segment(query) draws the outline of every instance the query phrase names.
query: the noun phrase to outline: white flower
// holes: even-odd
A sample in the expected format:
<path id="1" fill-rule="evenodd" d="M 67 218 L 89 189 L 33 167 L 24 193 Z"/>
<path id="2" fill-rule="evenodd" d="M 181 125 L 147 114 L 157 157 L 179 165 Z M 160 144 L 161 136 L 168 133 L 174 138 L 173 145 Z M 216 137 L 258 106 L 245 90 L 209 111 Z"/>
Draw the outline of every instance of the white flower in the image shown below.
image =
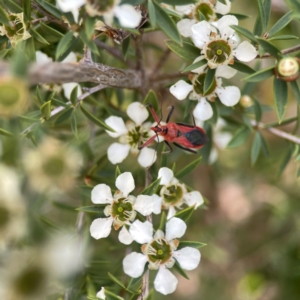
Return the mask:
<path id="1" fill-rule="evenodd" d="M 153 225 L 147 221 L 143 223 L 138 220 L 135 221 L 130 228 L 130 232 L 134 240 L 142 245 L 142 253 L 133 252 L 126 256 L 123 261 L 123 269 L 126 274 L 134 278 L 140 277 L 144 270 L 146 263 L 148 263 L 148 268 L 154 270 L 159 270 L 154 281 L 154 288 L 159 292 L 165 295 L 169 294 L 175 291 L 178 282 L 177 278 L 167 269 L 172 267 L 176 260 L 183 269 L 188 270 L 192 270 L 196 268 L 200 262 L 201 256 L 199 250 L 189 247 L 185 247 L 177 251 L 179 241 L 175 239 L 183 236 L 186 230 L 186 224 L 180 219 L 175 217 L 167 221 L 165 233 L 158 229 L 153 236 Z"/>
<path id="2" fill-rule="evenodd" d="M 140 23 L 142 18 L 141 13 L 135 9 L 132 5 L 127 4 L 123 4 L 119 5 L 120 0 L 110 0 L 106 1 L 96 0 L 86 0 L 86 10 L 89 15 L 94 16 L 103 16 L 105 23 L 112 26 L 114 16 L 117 17 L 122 27 L 133 28 L 137 27 Z M 73 0 L 68 0 L 71 1 Z"/>
<path id="3" fill-rule="evenodd" d="M 150 132 L 151 122 L 142 123 L 147 119 L 149 115 L 148 111 L 141 103 L 137 102 L 133 102 L 128 106 L 127 111 L 128 116 L 135 122 L 130 121 L 125 124 L 122 118 L 114 116 L 111 116 L 105 120 L 105 123 L 116 131 L 114 132 L 106 131 L 110 136 L 115 138 L 119 138 L 120 143 L 113 143 L 108 149 L 108 157 L 109 161 L 113 164 L 117 164 L 122 162 L 128 155 L 130 151 L 135 155 L 139 153 L 138 162 L 142 167 L 146 168 L 152 165 L 156 160 L 156 150 L 148 148 L 143 148 L 140 152 L 137 148 L 150 137 Z"/>
<path id="4" fill-rule="evenodd" d="M 96 297 L 101 298 L 99 299 L 104 299 L 105 300 L 106 298 L 105 293 L 105 289 L 103 286 L 99 292 L 97 292 Z"/>
<path id="5" fill-rule="evenodd" d="M 91 235 L 96 239 L 105 238 L 110 234 L 112 225 L 116 231 L 123 226 L 122 230 L 119 233 L 119 240 L 124 244 L 129 244 L 132 242 L 132 238 L 124 225 L 129 225 L 135 219 L 137 211 L 138 212 L 145 216 L 149 215 L 153 212 L 155 200 L 152 196 L 140 195 L 137 197 L 128 194 L 134 190 L 135 186 L 134 180 L 132 174 L 129 172 L 125 172 L 118 176 L 115 184 L 118 189 L 113 197 L 109 186 L 105 184 L 99 184 L 92 189 L 92 202 L 96 204 L 107 204 L 104 210 L 104 213 L 108 218 L 99 218 L 94 220 L 91 225 L 90 230 Z"/>
<path id="6" fill-rule="evenodd" d="M 215 26 L 205 21 L 202 21 L 192 26 L 192 37 L 194 44 L 202 50 L 201 52 L 204 56 L 210 68 L 217 68 L 218 66 L 232 64 L 234 63 L 234 57 L 243 62 L 248 62 L 254 59 L 257 54 L 256 48 L 247 41 L 240 43 L 237 42 L 237 37 L 234 30 L 229 26 L 234 25 L 238 25 L 238 21 L 236 17 L 231 15 L 223 16 L 223 17 L 215 23 Z"/>
<path id="7" fill-rule="evenodd" d="M 84 5 L 86 1 L 87 0 L 56 0 L 57 6 L 64 12 L 70 12 L 73 14 L 75 22 L 78 22 L 79 12 L 80 7 Z"/>
<path id="8" fill-rule="evenodd" d="M 222 77 L 228 79 L 235 75 L 237 71 L 229 67 L 224 65 L 217 68 L 216 71 L 214 82 L 210 89 L 204 94 L 203 88 L 206 75 L 205 69 L 207 69 L 207 66 L 203 66 L 192 71 L 200 74 L 191 76 L 192 85 L 182 80 L 180 80 L 172 86 L 170 88 L 170 92 L 179 100 L 183 100 L 189 95 L 189 100 L 198 100 L 199 103 L 196 106 L 192 114 L 198 119 L 204 121 L 209 119 L 212 117 L 213 113 L 212 107 L 208 101 L 214 101 L 217 96 L 220 100 L 225 106 L 233 106 L 237 104 L 240 98 L 241 94 L 239 88 L 235 86 L 228 86 L 224 87 L 222 83 Z M 195 61 L 201 60 L 204 57 L 198 57 Z"/>
<path id="9" fill-rule="evenodd" d="M 218 152 L 224 150 L 231 139 L 233 135 L 229 132 L 224 131 L 224 127 L 226 126 L 226 122 L 221 118 L 219 118 L 216 124 L 213 128 L 213 133 L 212 135 L 213 137 L 212 141 L 213 143 L 208 160 L 208 164 L 212 164 L 216 162 L 218 158 Z M 202 127 L 203 127 L 203 121 L 196 119 L 195 118 L 196 125 Z"/>
<path id="10" fill-rule="evenodd" d="M 216 14 L 221 14 L 223 15 L 228 14 L 231 8 L 231 2 L 228 0 L 226 0 L 226 4 L 224 4 L 219 1 L 201 0 L 195 4 L 183 5 L 179 6 L 175 6 L 175 10 L 185 16 L 188 16 L 189 18 L 185 18 L 178 22 L 177 25 L 179 31 L 182 36 L 187 37 L 191 37 L 192 33 L 191 27 L 196 23 L 200 21 L 200 12 L 205 17 L 207 22 L 216 21 L 217 17 Z"/>
<path id="11" fill-rule="evenodd" d="M 160 184 L 162 187 L 160 193 L 160 197 L 156 198 L 156 205 L 160 204 L 163 209 L 169 209 L 167 218 L 169 219 L 173 217 L 176 213 L 175 207 L 178 209 L 180 209 L 184 203 L 188 206 L 194 206 L 196 210 L 197 208 L 204 203 L 204 201 L 200 193 L 201 192 L 196 191 L 188 192 L 184 184 L 179 182 L 174 176 L 174 174 L 172 170 L 166 167 L 164 167 L 159 169 L 158 178 L 161 178 Z M 156 210 L 155 213 L 159 213 L 161 212 Z"/>

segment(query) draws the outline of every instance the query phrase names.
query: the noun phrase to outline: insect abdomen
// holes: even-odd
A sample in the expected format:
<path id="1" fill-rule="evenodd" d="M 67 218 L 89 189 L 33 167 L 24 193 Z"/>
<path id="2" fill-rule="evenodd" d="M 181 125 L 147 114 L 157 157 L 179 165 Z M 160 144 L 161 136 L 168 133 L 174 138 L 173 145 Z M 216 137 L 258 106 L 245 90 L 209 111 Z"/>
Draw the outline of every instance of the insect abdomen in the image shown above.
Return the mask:
<path id="1" fill-rule="evenodd" d="M 206 134 L 200 130 L 196 128 L 195 129 L 185 133 L 184 135 L 189 142 L 195 146 L 201 146 L 205 144 L 208 140 Z"/>

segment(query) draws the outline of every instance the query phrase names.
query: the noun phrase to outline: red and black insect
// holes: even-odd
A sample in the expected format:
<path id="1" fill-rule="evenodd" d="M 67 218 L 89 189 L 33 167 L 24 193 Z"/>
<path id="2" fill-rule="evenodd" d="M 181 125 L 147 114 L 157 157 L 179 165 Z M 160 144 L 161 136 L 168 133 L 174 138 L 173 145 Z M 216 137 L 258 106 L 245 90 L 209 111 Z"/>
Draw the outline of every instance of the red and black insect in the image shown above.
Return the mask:
<path id="1" fill-rule="evenodd" d="M 167 117 L 165 126 L 160 124 L 161 121 L 154 110 L 152 105 L 148 104 L 151 112 L 157 124 L 156 126 L 151 128 L 155 133 L 156 135 L 152 137 L 139 147 L 139 150 L 147 146 L 159 135 L 163 137 L 165 143 L 169 150 L 168 154 L 173 150 L 170 144 L 171 143 L 180 148 L 193 153 L 198 153 L 194 149 L 200 149 L 204 144 L 208 142 L 208 138 L 204 130 L 196 125 L 193 117 L 194 124 L 192 125 L 180 123 L 168 123 L 174 110 L 174 106 L 173 105 Z"/>

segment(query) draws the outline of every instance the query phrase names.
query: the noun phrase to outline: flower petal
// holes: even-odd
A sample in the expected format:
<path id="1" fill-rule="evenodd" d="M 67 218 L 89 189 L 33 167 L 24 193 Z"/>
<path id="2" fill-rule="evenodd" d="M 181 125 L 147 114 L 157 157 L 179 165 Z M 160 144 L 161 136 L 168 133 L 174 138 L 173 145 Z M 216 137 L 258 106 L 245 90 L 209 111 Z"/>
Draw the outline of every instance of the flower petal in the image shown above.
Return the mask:
<path id="1" fill-rule="evenodd" d="M 136 201 L 133 206 L 134 210 L 138 211 L 140 213 L 145 216 L 149 215 L 152 213 L 153 213 L 154 208 L 155 200 L 156 199 L 151 196 L 145 195 L 139 195 L 136 199 Z"/>
<path id="2" fill-rule="evenodd" d="M 105 289 L 103 286 L 99 292 L 98 290 L 98 294 L 97 292 L 96 297 L 100 298 L 101 299 L 106 299 L 105 293 Z"/>
<path id="3" fill-rule="evenodd" d="M 125 134 L 127 134 L 128 131 L 122 118 L 114 116 L 111 116 L 105 120 L 105 123 L 113 129 L 116 131 L 114 132 L 113 132 L 106 130 L 106 131 L 110 136 L 115 138 Z"/>
<path id="4" fill-rule="evenodd" d="M 191 28 L 196 22 L 196 20 L 192 19 L 186 19 L 186 18 L 181 20 L 177 23 L 177 27 L 180 34 L 185 37 L 190 37 L 192 36 L 192 32 Z"/>
<path id="5" fill-rule="evenodd" d="M 115 184 L 118 189 L 122 192 L 124 196 L 127 196 L 130 192 L 134 190 L 135 186 L 134 179 L 131 173 L 129 172 L 124 172 L 117 177 Z"/>
<path id="6" fill-rule="evenodd" d="M 189 84 L 186 82 L 182 80 L 180 80 L 172 86 L 170 88 L 170 93 L 174 96 L 179 100 L 184 100 L 193 89 L 193 85 Z"/>
<path id="7" fill-rule="evenodd" d="M 225 149 L 227 145 L 232 138 L 232 134 L 228 132 L 218 132 L 214 134 L 214 142 L 220 150 L 223 149 Z"/>
<path id="8" fill-rule="evenodd" d="M 60 62 L 65 63 L 70 63 L 77 62 L 77 58 L 75 53 L 73 52 L 71 52 Z"/>
<path id="9" fill-rule="evenodd" d="M 68 12 L 79 8 L 83 5 L 84 5 L 86 1 L 84 0 L 58 0 L 56 1 L 59 8 L 64 12 Z"/>
<path id="10" fill-rule="evenodd" d="M 118 238 L 120 242 L 126 245 L 128 245 L 132 243 L 133 239 L 131 235 L 128 231 L 126 227 L 124 226 L 123 226 L 119 233 Z"/>
<path id="11" fill-rule="evenodd" d="M 176 213 L 175 207 L 174 206 L 170 206 L 168 212 L 167 216 L 167 220 L 171 219 Z"/>
<path id="12" fill-rule="evenodd" d="M 181 249 L 173 252 L 173 256 L 178 262 L 183 269 L 188 270 L 192 270 L 196 268 L 199 265 L 201 257 L 200 251 L 194 248 L 190 247 L 185 247 Z"/>
<path id="13" fill-rule="evenodd" d="M 239 60 L 245 62 L 249 62 L 253 60 L 257 55 L 257 52 L 254 46 L 252 45 L 247 41 L 243 41 L 243 42 L 239 44 L 237 48 L 233 51 L 234 56 Z"/>
<path id="14" fill-rule="evenodd" d="M 141 244 L 149 243 L 152 239 L 153 233 L 153 225 L 149 221 L 143 222 L 142 222 L 138 220 L 134 221 L 130 227 L 129 231 L 135 241 Z"/>
<path id="15" fill-rule="evenodd" d="M 172 170 L 166 167 L 162 167 L 161 169 L 160 167 L 158 174 L 158 178 L 161 178 L 160 185 L 168 185 L 170 183 L 174 176 L 174 174 Z"/>
<path id="16" fill-rule="evenodd" d="M 215 10 L 215 12 L 220 14 L 225 15 L 229 13 L 231 8 L 231 2 L 229 0 L 225 0 L 226 4 L 221 3 L 220 1 L 216 1 Z"/>
<path id="17" fill-rule="evenodd" d="M 207 63 L 202 66 L 198 68 L 191 70 L 191 72 L 200 74 L 203 73 L 204 73 L 204 69 L 207 67 Z M 193 64 L 201 60 L 206 56 L 202 55 L 198 57 L 193 61 Z"/>
<path id="18" fill-rule="evenodd" d="M 155 214 L 159 214 L 161 213 L 162 199 L 161 197 L 155 194 L 152 195 L 152 196 L 154 199 L 155 200 L 153 212 Z"/>
<path id="19" fill-rule="evenodd" d="M 232 68 L 227 65 L 222 65 L 217 67 L 215 76 L 218 77 L 220 77 L 228 79 L 233 77 L 237 72 L 238 71 Z"/>
<path id="20" fill-rule="evenodd" d="M 107 218 L 101 218 L 95 219 L 92 223 L 90 227 L 90 230 L 91 236 L 95 238 L 96 239 L 104 238 L 108 236 L 109 235 L 111 231 L 111 227 L 113 222 L 113 218 L 111 217 Z"/>
<path id="21" fill-rule="evenodd" d="M 36 62 L 38 65 L 42 65 L 53 61 L 51 57 L 49 57 L 44 53 L 40 51 L 36 51 L 35 53 L 36 57 Z"/>
<path id="22" fill-rule="evenodd" d="M 147 168 L 151 166 L 155 162 L 157 158 L 157 154 L 155 150 L 147 147 L 141 150 L 139 155 L 138 158 L 138 162 L 142 167 Z"/>
<path id="23" fill-rule="evenodd" d="M 217 21 L 217 28 L 219 29 L 221 37 L 224 39 L 226 39 L 231 36 L 235 33 L 235 30 L 230 27 L 232 25 L 238 25 L 238 19 L 234 16 L 232 15 L 223 16 L 223 17 Z"/>
<path id="24" fill-rule="evenodd" d="M 78 83 L 72 82 L 68 82 L 70 83 L 66 83 L 62 84 L 62 87 L 64 92 L 64 96 L 68 99 L 70 99 L 71 94 L 73 90 L 76 86 L 78 86 L 77 95 L 78 98 L 81 94 L 82 96 L 82 91 L 80 85 Z"/>
<path id="25" fill-rule="evenodd" d="M 144 105 L 139 102 L 132 102 L 127 108 L 127 115 L 134 121 L 136 125 L 140 126 L 148 117 L 149 115 L 148 111 L 145 107 Z"/>
<path id="26" fill-rule="evenodd" d="M 184 194 L 184 199 L 188 206 L 190 206 L 195 205 L 195 209 L 197 208 L 204 203 L 204 201 L 202 195 L 197 191 L 194 191 Z"/>
<path id="27" fill-rule="evenodd" d="M 213 115 L 213 111 L 211 106 L 209 102 L 207 102 L 205 98 L 201 98 L 201 99 L 197 105 L 196 106 L 193 112 L 194 117 L 200 120 L 204 121 L 210 119 Z"/>
<path id="28" fill-rule="evenodd" d="M 174 217 L 167 221 L 166 226 L 166 239 L 169 241 L 173 240 L 173 239 L 182 237 L 184 234 L 186 230 L 187 226 L 183 220 L 176 217 Z"/>
<path id="29" fill-rule="evenodd" d="M 154 281 L 154 288 L 159 292 L 165 295 L 169 294 L 174 292 L 177 286 L 178 282 L 177 278 L 164 266 L 160 266 L 159 270 Z"/>
<path id="30" fill-rule="evenodd" d="M 136 278 L 142 275 L 147 261 L 147 257 L 144 255 L 140 253 L 134 252 L 132 252 L 123 259 L 123 267 L 124 273 L 134 278 Z"/>
<path id="31" fill-rule="evenodd" d="M 239 88 L 235 86 L 226 86 L 228 87 L 220 88 L 216 88 L 216 92 L 220 100 L 225 106 L 229 106 L 230 107 L 235 105 L 238 103 L 241 96 L 241 94 Z"/>
<path id="32" fill-rule="evenodd" d="M 140 23 L 142 18 L 141 13 L 136 10 L 135 9 L 132 5 L 127 4 L 123 4 L 123 5 L 116 6 L 114 9 L 114 13 L 117 18 L 118 18 L 121 25 L 121 26 L 129 28 L 133 28 L 137 27 Z"/>
<path id="33" fill-rule="evenodd" d="M 193 4 L 189 4 L 187 5 L 179 5 L 177 6 L 176 4 L 175 9 L 176 11 L 185 15 L 189 15 L 195 7 L 195 5 Z"/>
<path id="34" fill-rule="evenodd" d="M 111 191 L 111 189 L 108 185 L 104 184 L 97 184 L 93 189 L 91 193 L 91 199 L 93 203 L 98 204 L 109 204 L 111 203 L 113 199 Z"/>
<path id="35" fill-rule="evenodd" d="M 121 163 L 128 155 L 130 150 L 130 146 L 127 144 L 114 143 L 110 145 L 107 151 L 108 159 L 112 164 L 114 164 Z"/>
<path id="36" fill-rule="evenodd" d="M 202 48 L 204 44 L 204 43 L 208 42 L 210 37 L 210 33 L 214 30 L 210 24 L 206 21 L 202 21 L 198 23 L 197 23 L 191 27 L 192 32 L 192 38 L 194 43 L 198 48 Z"/>

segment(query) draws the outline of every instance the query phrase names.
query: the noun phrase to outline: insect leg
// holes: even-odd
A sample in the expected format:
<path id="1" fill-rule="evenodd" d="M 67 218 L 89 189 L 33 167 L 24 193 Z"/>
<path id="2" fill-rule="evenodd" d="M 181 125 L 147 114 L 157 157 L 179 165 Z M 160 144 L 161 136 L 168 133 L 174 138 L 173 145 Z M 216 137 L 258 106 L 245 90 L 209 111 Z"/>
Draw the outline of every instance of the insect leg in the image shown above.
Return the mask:
<path id="1" fill-rule="evenodd" d="M 154 139 L 158 136 L 155 135 L 153 136 L 146 141 L 146 142 L 137 148 L 140 150 L 145 147 L 149 145 L 153 140 L 154 142 Z"/>
<path id="2" fill-rule="evenodd" d="M 148 104 L 147 102 L 146 107 L 148 106 L 150 110 L 153 117 L 158 124 L 160 124 L 160 120 L 153 107 L 149 102 Z"/>
<path id="3" fill-rule="evenodd" d="M 171 146 L 168 142 L 164 140 L 165 145 L 166 145 L 169 150 L 169 151 L 162 152 L 162 154 L 167 154 L 172 152 L 173 150 Z"/>
<path id="4" fill-rule="evenodd" d="M 172 114 L 173 114 L 174 108 L 174 106 L 172 106 L 170 111 L 167 117 L 166 122 L 167 123 L 168 123 L 170 119 Z"/>
<path id="5" fill-rule="evenodd" d="M 193 150 L 182 146 L 176 143 L 172 143 L 179 148 L 180 148 L 186 151 L 197 154 L 197 152 Z"/>

